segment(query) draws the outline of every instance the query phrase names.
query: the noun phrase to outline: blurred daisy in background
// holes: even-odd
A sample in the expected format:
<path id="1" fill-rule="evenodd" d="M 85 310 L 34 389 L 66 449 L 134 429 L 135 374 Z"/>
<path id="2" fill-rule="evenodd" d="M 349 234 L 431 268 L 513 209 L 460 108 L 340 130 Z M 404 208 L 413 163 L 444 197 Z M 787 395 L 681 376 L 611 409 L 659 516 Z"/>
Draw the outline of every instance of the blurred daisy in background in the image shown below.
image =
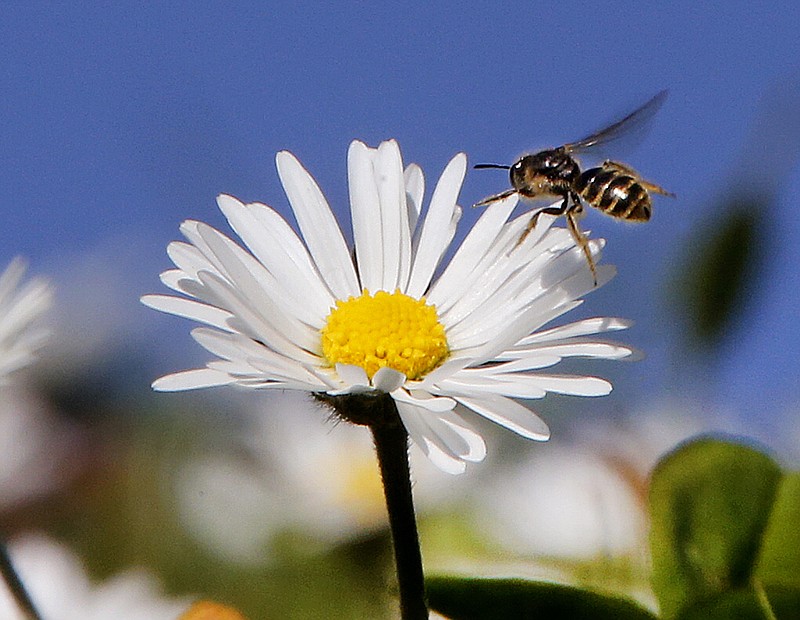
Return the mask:
<path id="1" fill-rule="evenodd" d="M 59 417 L 42 398 L 22 385 L 0 387 L 0 513 L 4 513 L 18 508 L 49 493 L 63 488 L 77 472 L 84 441 L 78 428 Z"/>
<path id="2" fill-rule="evenodd" d="M 558 569 L 557 581 L 608 590 L 631 596 L 652 609 L 656 609 L 655 597 L 649 585 L 649 542 L 648 489 L 650 473 L 659 459 L 681 441 L 711 427 L 710 421 L 684 405 L 660 403 L 620 419 L 597 420 L 578 429 L 568 438 L 526 455 L 522 460 L 506 466 L 502 473 L 503 485 L 478 484 L 473 495 L 476 529 L 501 549 L 504 561 L 513 565 L 515 574 L 526 573 L 538 579 L 551 580 L 550 572 Z"/>
<path id="3" fill-rule="evenodd" d="M 107 620 L 111 618 L 122 620 L 174 620 L 190 606 L 189 600 L 171 599 L 163 595 L 155 579 L 142 569 L 131 569 L 101 583 L 93 583 L 89 578 L 79 558 L 66 547 L 43 535 L 29 535 L 13 540 L 10 545 L 10 554 L 16 569 L 42 617 L 63 620 Z M 0 617 L 4 620 L 25 620 L 4 584 L 0 584 Z"/>
<path id="4" fill-rule="evenodd" d="M 268 550 L 271 538 L 283 531 L 303 534 L 310 543 L 325 547 L 346 542 L 386 528 L 386 507 L 379 473 L 375 465 L 374 449 L 370 436 L 351 425 L 341 424 L 331 427 L 320 423 L 325 414 L 305 393 L 285 391 L 260 400 L 252 406 L 233 446 L 189 459 L 178 468 L 176 478 L 176 495 L 182 521 L 198 542 L 221 558 L 239 564 L 261 564 L 270 562 Z M 416 510 L 421 519 L 433 512 L 447 510 L 449 502 L 461 496 L 470 477 L 460 478 L 457 484 L 428 460 L 416 447 L 411 446 Z"/>
<path id="5" fill-rule="evenodd" d="M 551 445 L 544 450 L 533 453 L 526 459 L 503 473 L 503 484 L 484 489 L 482 508 L 487 514 L 490 533 L 511 553 L 574 559 L 597 557 L 618 557 L 631 552 L 642 543 L 645 533 L 644 507 L 635 491 L 627 485 L 626 480 L 595 452 L 578 445 L 558 446 Z"/>
<path id="6" fill-rule="evenodd" d="M 57 419 L 42 399 L 26 388 L 22 380 L 11 386 L 11 374 L 34 362 L 35 355 L 47 338 L 48 330 L 42 324 L 42 315 L 50 308 L 52 301 L 52 289 L 44 279 L 34 278 L 24 283 L 25 263 L 21 258 L 15 258 L 0 276 L 0 512 L 9 511 L 52 490 L 69 477 L 71 469 L 67 464 L 70 448 L 78 437 L 69 425 Z"/>
<path id="7" fill-rule="evenodd" d="M 35 359 L 34 355 L 46 339 L 49 332 L 38 324 L 42 315 L 52 304 L 52 293 L 49 284 L 42 279 L 35 278 L 21 285 L 26 266 L 22 259 L 16 257 L 0 276 L 0 385 L 7 382 L 9 375 L 16 370 L 28 365 Z"/>
<path id="8" fill-rule="evenodd" d="M 440 264 L 453 238 L 461 210 L 456 201 L 466 170 L 466 156 L 457 154 L 446 167 L 434 191 L 425 217 L 420 217 L 425 183 L 421 169 L 413 164 L 404 170 L 398 144 L 389 140 L 374 150 L 355 140 L 347 153 L 354 246 L 352 253 L 317 183 L 290 152 L 277 153 L 277 168 L 303 237 L 303 241 L 276 211 L 260 203 L 245 204 L 226 194 L 218 198 L 219 207 L 250 252 L 207 224 L 187 220 L 180 228 L 190 243 L 172 242 L 167 251 L 177 268 L 161 274 L 162 282 L 185 297 L 146 295 L 145 305 L 209 325 L 192 331 L 193 338 L 218 358 L 203 368 L 169 375 L 154 382 L 155 390 L 183 390 L 222 385 L 307 391 L 329 400 L 345 395 L 389 392 L 412 439 L 439 468 L 452 473 L 463 473 L 468 461 L 481 461 L 486 453 L 484 441 L 466 419 L 475 413 L 530 439 L 545 440 L 550 436 L 545 422 L 517 400 L 542 398 L 549 392 L 587 396 L 607 395 L 612 385 L 597 377 L 553 373 L 548 370 L 567 357 L 618 359 L 630 356 L 632 350 L 591 336 L 628 327 L 627 321 L 610 318 L 589 319 L 548 329 L 542 326 L 581 304 L 580 297 L 595 287 L 583 255 L 566 229 L 551 227 L 554 217 L 544 216 L 523 243 L 517 243 L 529 217 L 508 220 L 518 199 L 514 195 L 487 208 L 446 267 Z M 612 266 L 598 267 L 599 286 L 614 276 Z M 589 247 L 596 260 L 603 241 L 592 240 Z"/>

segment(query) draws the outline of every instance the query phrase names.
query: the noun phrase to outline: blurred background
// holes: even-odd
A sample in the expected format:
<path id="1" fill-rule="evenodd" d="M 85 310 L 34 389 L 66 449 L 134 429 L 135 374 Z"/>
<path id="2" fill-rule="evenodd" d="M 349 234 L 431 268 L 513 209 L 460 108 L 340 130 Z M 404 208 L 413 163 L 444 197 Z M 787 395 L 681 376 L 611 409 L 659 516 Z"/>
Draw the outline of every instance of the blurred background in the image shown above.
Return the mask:
<path id="1" fill-rule="evenodd" d="M 613 2 L 587 10 L 582 3 L 475 5 L 261 4 L 8 3 L 0 20 L 0 266 L 20 254 L 56 287 L 50 340 L 35 366 L 0 393 L 0 442 L 8 447 L 0 460 L 0 523 L 17 553 L 44 567 L 49 548 L 98 588 L 135 570 L 149 585 L 134 592 L 175 602 L 202 596 L 232 604 L 252 618 L 323 618 L 332 600 L 343 618 L 383 617 L 392 606 L 391 575 L 382 501 L 367 433 L 329 424 L 322 410 L 291 394 L 267 395 L 222 389 L 190 394 L 153 394 L 148 386 L 157 376 L 203 364 L 207 357 L 189 337 L 189 323 L 151 311 L 137 302 L 142 294 L 162 291 L 157 274 L 170 266 L 165 251 L 183 219 L 199 219 L 229 232 L 213 198 L 222 192 L 271 205 L 293 221 L 273 165 L 276 151 L 290 149 L 313 174 L 340 217 L 347 218 L 346 150 L 350 141 L 398 138 L 406 161 L 421 164 L 430 190 L 450 156 L 464 150 L 472 162 L 511 163 L 522 153 L 576 140 L 622 116 L 665 87 L 670 95 L 639 143 L 601 154 L 622 160 L 678 196 L 656 199 L 651 223 L 630 226 L 591 210 L 583 226 L 608 240 L 603 261 L 617 265 L 620 274 L 569 317 L 623 316 L 637 323 L 619 338 L 645 351 L 643 362 L 573 365 L 573 369 L 611 378 L 616 390 L 604 400 L 553 398 L 531 403 L 554 429 L 548 444 L 531 444 L 481 424 L 488 436 L 489 460 L 454 480 L 413 455 L 427 570 L 520 575 L 591 584 L 629 594 L 648 604 L 645 501 L 648 469 L 674 443 L 695 432 L 716 431 L 750 436 L 793 467 L 800 457 L 798 350 L 800 141 L 800 6 L 787 0 L 758 11 L 747 2 L 700 3 L 678 0 L 660 8 L 637 2 Z M 479 213 L 468 205 L 508 186 L 503 171 L 470 171 L 462 192 L 462 234 Z"/>

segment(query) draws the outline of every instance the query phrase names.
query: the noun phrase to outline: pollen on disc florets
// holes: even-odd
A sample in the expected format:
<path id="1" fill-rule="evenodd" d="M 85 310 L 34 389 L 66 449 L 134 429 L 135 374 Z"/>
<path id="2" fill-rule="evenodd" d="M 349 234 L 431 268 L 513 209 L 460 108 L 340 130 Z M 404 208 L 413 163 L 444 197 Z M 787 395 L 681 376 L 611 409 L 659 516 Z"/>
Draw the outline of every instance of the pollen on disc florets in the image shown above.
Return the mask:
<path id="1" fill-rule="evenodd" d="M 435 307 L 427 304 L 425 298 L 415 299 L 396 290 L 393 294 L 381 290 L 373 296 L 366 289 L 360 297 L 351 297 L 345 301 L 337 301 L 321 331 L 323 355 L 332 366 L 338 363 L 356 365 L 364 368 L 370 380 L 381 367 L 389 367 L 402 373 L 410 380 L 419 379 L 439 365 L 446 357 L 449 351 L 444 327 L 439 321 Z"/>

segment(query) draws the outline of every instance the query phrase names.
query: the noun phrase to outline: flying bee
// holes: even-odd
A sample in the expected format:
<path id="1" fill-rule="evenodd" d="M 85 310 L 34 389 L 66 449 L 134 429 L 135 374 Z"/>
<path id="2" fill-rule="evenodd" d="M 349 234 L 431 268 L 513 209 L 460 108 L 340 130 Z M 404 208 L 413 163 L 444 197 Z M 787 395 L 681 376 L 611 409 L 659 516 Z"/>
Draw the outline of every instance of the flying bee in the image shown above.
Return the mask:
<path id="1" fill-rule="evenodd" d="M 655 184 L 645 180 L 632 168 L 619 162 L 607 160 L 600 165 L 583 171 L 574 156 L 592 147 L 607 144 L 649 121 L 662 105 L 667 95 L 666 89 L 620 120 L 581 140 L 523 156 L 510 166 L 497 164 L 476 164 L 475 169 L 498 168 L 509 170 L 511 189 L 486 198 L 473 206 L 483 206 L 516 194 L 525 199 L 562 198 L 561 205 L 540 209 L 534 213 L 516 245 L 521 244 L 535 226 L 538 218 L 542 213 L 559 216 L 564 215 L 569 229 L 577 245 L 582 249 L 591 270 L 595 285 L 597 281 L 596 267 L 589 248 L 587 238 L 579 228 L 577 218 L 582 214 L 584 203 L 616 218 L 637 222 L 650 220 L 652 207 L 650 193 L 674 197 L 672 193 Z"/>

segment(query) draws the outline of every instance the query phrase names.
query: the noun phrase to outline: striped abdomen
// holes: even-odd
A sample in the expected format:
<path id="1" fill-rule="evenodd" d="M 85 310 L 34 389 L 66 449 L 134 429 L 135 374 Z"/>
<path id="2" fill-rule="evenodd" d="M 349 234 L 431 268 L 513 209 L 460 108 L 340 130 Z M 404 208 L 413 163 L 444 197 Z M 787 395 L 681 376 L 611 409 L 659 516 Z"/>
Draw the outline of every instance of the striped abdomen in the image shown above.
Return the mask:
<path id="1" fill-rule="evenodd" d="M 589 204 L 614 217 L 634 221 L 646 221 L 650 219 L 651 213 L 651 200 L 648 192 L 638 181 L 635 177 L 630 175 L 627 170 L 623 170 L 607 163 L 602 166 L 589 169 L 583 172 L 575 183 L 575 191 Z"/>

